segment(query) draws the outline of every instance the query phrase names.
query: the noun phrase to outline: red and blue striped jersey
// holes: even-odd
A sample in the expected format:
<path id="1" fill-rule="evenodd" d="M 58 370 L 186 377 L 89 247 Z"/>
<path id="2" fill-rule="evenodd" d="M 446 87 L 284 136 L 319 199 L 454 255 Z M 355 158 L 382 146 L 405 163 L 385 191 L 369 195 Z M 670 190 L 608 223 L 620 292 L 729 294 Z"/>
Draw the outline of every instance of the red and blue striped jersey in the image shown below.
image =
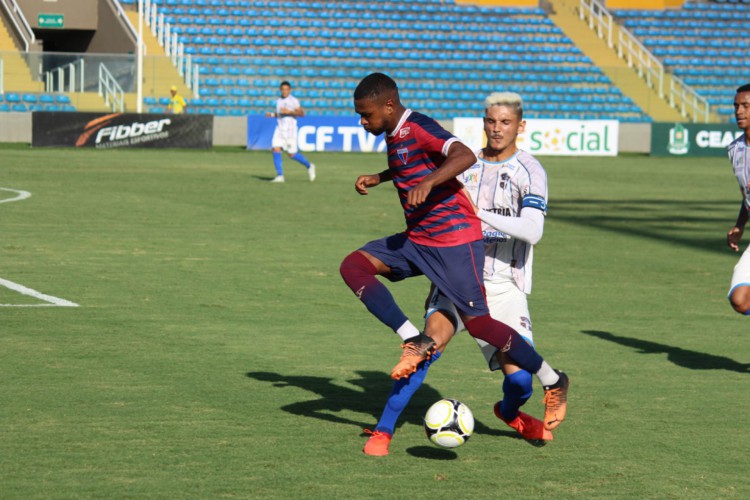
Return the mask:
<path id="1" fill-rule="evenodd" d="M 433 188 L 425 202 L 417 207 L 408 206 L 406 202 L 408 192 L 426 176 L 441 166 L 445 160 L 450 145 L 458 139 L 444 129 L 434 120 L 422 114 L 406 110 L 395 130 L 386 137 L 389 171 L 403 207 L 407 226 L 406 233 L 409 239 L 415 243 L 428 246 L 453 246 L 482 239 L 481 224 L 463 190 L 460 181 L 454 178 Z"/>

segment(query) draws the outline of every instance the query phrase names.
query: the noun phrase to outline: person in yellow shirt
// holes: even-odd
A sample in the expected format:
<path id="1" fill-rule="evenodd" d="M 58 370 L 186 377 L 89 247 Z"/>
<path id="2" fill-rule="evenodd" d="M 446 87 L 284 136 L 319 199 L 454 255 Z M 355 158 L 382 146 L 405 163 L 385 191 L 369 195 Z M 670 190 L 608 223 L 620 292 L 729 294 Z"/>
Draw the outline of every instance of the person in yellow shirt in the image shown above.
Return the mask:
<path id="1" fill-rule="evenodd" d="M 177 93 L 177 87 L 173 85 L 170 89 L 171 98 L 168 107 L 168 112 L 172 114 L 180 114 L 184 113 L 187 107 L 187 103 L 185 99 Z"/>

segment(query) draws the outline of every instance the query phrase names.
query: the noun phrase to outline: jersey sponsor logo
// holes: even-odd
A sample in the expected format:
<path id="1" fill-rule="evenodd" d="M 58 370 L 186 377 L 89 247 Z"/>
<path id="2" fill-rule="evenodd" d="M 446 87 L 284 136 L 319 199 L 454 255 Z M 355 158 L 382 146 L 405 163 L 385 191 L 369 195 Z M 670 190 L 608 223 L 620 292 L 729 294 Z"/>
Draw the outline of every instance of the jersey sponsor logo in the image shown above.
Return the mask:
<path id="1" fill-rule="evenodd" d="M 401 148 L 397 150 L 397 154 L 399 158 L 405 166 L 408 162 L 408 156 L 409 152 L 408 148 Z"/>
<path id="2" fill-rule="evenodd" d="M 399 132 L 399 138 L 403 138 L 407 136 L 410 132 L 410 127 L 404 127 L 406 128 L 402 128 Z"/>
<path id="3" fill-rule="evenodd" d="M 464 176 L 464 183 L 471 184 L 477 184 L 479 181 L 479 173 L 477 172 L 471 172 L 469 173 L 465 173 Z"/>
<path id="4" fill-rule="evenodd" d="M 504 216 L 512 216 L 511 209 L 507 207 L 492 207 L 494 208 L 485 209 L 486 211 Z"/>

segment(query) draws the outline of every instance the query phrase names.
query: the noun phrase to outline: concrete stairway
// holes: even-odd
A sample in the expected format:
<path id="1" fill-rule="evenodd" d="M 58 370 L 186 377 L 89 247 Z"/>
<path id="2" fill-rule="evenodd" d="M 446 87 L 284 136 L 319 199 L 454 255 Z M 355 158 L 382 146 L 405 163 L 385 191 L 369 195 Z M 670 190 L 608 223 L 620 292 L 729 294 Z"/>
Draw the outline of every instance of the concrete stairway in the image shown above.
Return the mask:
<path id="1" fill-rule="evenodd" d="M 618 88 L 655 121 L 672 122 L 684 121 L 684 117 L 664 99 L 660 98 L 656 90 L 650 88 L 634 69 L 630 68 L 624 60 L 619 58 L 617 52 L 608 46 L 606 40 L 600 39 L 595 32 L 589 28 L 587 23 L 580 20 L 578 9 L 581 1 L 573 0 L 549 0 L 555 11 L 549 16 L 552 20 L 581 50 L 588 57 L 603 71 Z M 664 88 L 668 90 L 670 82 L 670 76 L 666 74 Z M 615 26 L 615 32 L 613 37 L 616 41 L 619 26 Z"/>
<path id="2" fill-rule="evenodd" d="M 15 45 L 3 20 L 0 17 L 0 57 L 3 61 L 3 86 L 5 92 L 43 92 L 43 83 L 34 80 L 26 60 L 22 57 L 21 53 Z"/>
<path id="3" fill-rule="evenodd" d="M 187 99 L 193 98 L 193 94 L 187 86 L 175 67 L 156 38 L 151 32 L 150 28 L 144 22 L 143 29 L 143 39 L 146 50 L 143 63 L 143 97 L 169 97 L 169 89 L 174 85 L 178 87 L 178 93 Z M 126 99 L 126 109 L 132 111 L 136 110 L 136 94 L 127 94 Z M 131 22 L 137 29 L 138 23 L 138 17 L 137 12 L 128 10 L 126 12 Z"/>

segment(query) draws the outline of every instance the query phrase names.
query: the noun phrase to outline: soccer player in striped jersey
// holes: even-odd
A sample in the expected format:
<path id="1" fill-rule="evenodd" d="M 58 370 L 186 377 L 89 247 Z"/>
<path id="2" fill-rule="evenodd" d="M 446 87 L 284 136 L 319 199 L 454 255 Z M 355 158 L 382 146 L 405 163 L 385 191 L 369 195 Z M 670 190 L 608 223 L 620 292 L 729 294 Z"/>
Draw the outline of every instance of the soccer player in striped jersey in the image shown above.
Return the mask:
<path id="1" fill-rule="evenodd" d="M 478 151 L 476 163 L 459 176 L 475 206 L 481 220 L 484 239 L 484 280 L 489 308 L 492 317 L 514 328 L 529 343 L 534 342 L 526 295 L 531 292 L 533 246 L 542 236 L 547 203 L 547 177 L 544 168 L 532 155 L 517 148 L 516 139 L 524 128 L 522 97 L 515 93 L 495 93 L 485 100 L 484 129 L 488 145 Z M 428 360 L 422 362 L 410 377 L 396 381 L 378 424 L 364 448 L 366 455 L 385 456 L 398 418 L 425 378 L 429 366 L 437 360 L 452 337 L 463 328 L 458 312 L 446 296 L 433 287 L 428 298 L 425 332 L 436 341 L 437 352 Z M 502 400 L 494 405 L 494 414 L 527 439 L 535 442 L 553 440 L 553 435 L 539 420 L 519 410 L 532 394 L 532 375 L 495 347 L 477 339 L 480 349 L 492 371 L 502 369 L 505 375 Z"/>
<path id="2" fill-rule="evenodd" d="M 738 182 L 742 198 L 741 204 L 735 225 L 730 229 L 727 235 L 727 242 L 730 248 L 738 253 L 740 243 L 748 218 L 750 207 L 750 155 L 748 151 L 750 147 L 750 83 L 737 88 L 734 103 L 735 116 L 738 127 L 745 132 L 728 146 L 728 155 Z M 750 316 L 750 246 L 743 253 L 733 272 L 728 298 L 733 308 L 739 313 Z"/>
<path id="3" fill-rule="evenodd" d="M 305 158 L 302 154 L 298 152 L 297 130 L 297 118 L 305 115 L 304 111 L 298 99 L 291 94 L 291 84 L 287 81 L 282 81 L 280 85 L 280 96 L 277 100 L 275 113 L 266 113 L 270 117 L 276 117 L 277 123 L 272 140 L 272 152 L 276 175 L 270 182 L 277 183 L 285 182 L 282 164 L 282 150 L 286 150 L 290 158 L 302 164 L 307 169 L 309 181 L 314 181 L 316 177 L 316 167 Z"/>
<path id="4" fill-rule="evenodd" d="M 537 376 L 546 390 L 545 428 L 552 430 L 565 418 L 569 377 L 554 369 L 512 327 L 491 318 L 485 297 L 483 281 L 484 249 L 481 223 L 457 176 L 476 163 L 476 155 L 431 118 L 405 108 L 401 102 L 395 81 L 381 73 L 373 73 L 363 79 L 354 91 L 354 105 L 363 128 L 374 135 L 386 134 L 388 169 L 376 174 L 358 176 L 354 187 L 361 196 L 387 179 L 394 183 L 403 208 L 407 226 L 404 232 L 372 241 L 347 256 L 341 264 L 340 271 L 345 282 L 371 313 L 400 336 L 404 342 L 402 356 L 391 375 L 395 380 L 408 376 L 435 351 L 435 341 L 417 329 L 399 308 L 389 291 L 375 276 L 383 276 L 391 282 L 423 274 L 454 304 L 468 332 L 505 353 L 520 367 Z"/>

